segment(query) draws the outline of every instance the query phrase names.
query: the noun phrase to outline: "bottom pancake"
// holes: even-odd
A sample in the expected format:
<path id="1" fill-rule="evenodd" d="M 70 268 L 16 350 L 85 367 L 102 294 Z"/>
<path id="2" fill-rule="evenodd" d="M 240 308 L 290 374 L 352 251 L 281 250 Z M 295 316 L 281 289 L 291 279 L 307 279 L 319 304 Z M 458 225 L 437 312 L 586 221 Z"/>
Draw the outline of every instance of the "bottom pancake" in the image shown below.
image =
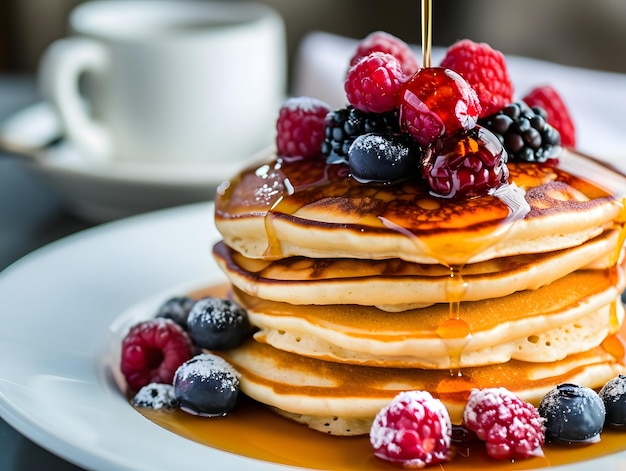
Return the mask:
<path id="1" fill-rule="evenodd" d="M 618 374 L 626 372 L 623 362 L 624 350 L 620 338 L 612 335 L 599 347 L 570 356 L 557 362 L 529 363 L 513 360 L 504 364 L 462 369 L 461 374 L 444 370 L 432 370 L 370 367 L 329 362 L 288 353 L 250 339 L 238 348 L 220 353 L 239 371 L 241 391 L 249 397 L 278 411 L 283 415 L 320 431 L 340 435 L 356 435 L 368 433 L 370 425 L 377 412 L 402 390 L 425 390 L 442 400 L 450 413 L 453 422 L 460 422 L 465 403 L 471 389 L 500 386 L 507 388 L 524 400 L 537 405 L 543 396 L 556 385 L 566 382 L 597 388 Z"/>

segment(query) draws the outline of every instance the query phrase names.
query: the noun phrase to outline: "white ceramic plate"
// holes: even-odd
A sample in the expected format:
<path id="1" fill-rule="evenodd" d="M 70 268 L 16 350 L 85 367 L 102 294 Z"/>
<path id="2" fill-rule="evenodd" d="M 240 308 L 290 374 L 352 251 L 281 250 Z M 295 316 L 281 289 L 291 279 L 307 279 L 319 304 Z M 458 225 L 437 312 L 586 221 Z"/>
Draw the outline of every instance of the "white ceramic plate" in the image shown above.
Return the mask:
<path id="1" fill-rule="evenodd" d="M 211 204 L 197 204 L 147 214 L 103 225 L 63 239 L 28 255 L 0 274 L 0 414 L 9 424 L 41 446 L 80 466 L 92 469 L 121 470 L 229 470 L 272 471 L 294 469 L 222 452 L 180 437 L 150 422 L 131 408 L 117 386 L 120 341 L 128 326 L 141 318 L 147 318 L 161 301 L 187 287 L 224 280 L 211 256 L 211 248 L 218 235 L 213 226 Z M 589 471 L 599 469 L 626 469 L 626 453 L 566 467 L 567 471 Z"/>
<path id="2" fill-rule="evenodd" d="M 148 214 L 100 226 L 56 242 L 27 256 L 0 274 L 0 414 L 5 421 L 39 445 L 78 465 L 91 469 L 124 470 L 206 470 L 209 462 L 213 470 L 277 470 L 277 466 L 218 451 L 177 436 L 153 424 L 131 408 L 115 383 L 119 355 L 118 350 L 123 333 L 136 316 L 146 316 L 145 303 L 178 291 L 185 285 L 222 280 L 210 254 L 212 243 L 217 237 L 212 221 L 212 205 L 198 204 Z"/>

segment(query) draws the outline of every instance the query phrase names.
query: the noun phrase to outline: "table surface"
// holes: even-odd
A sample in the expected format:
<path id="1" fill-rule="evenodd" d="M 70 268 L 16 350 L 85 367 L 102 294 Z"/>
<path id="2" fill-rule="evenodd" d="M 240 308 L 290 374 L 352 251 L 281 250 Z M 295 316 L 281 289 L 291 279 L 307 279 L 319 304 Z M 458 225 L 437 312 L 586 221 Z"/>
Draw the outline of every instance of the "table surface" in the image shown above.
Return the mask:
<path id="1" fill-rule="evenodd" d="M 59 195 L 39 182 L 36 178 L 22 166 L 19 158 L 7 155 L 0 150 L 0 271 L 24 255 L 54 240 L 93 225 L 78 219 L 65 210 L 63 202 Z M 38 446 L 8 425 L 4 420 L 0 419 L 0 470 L 29 471 L 34 469 L 53 471 L 75 471 L 80 469 Z M 39 97 L 34 79 L 29 76 L 12 76 L 0 75 L 0 121 L 14 112 L 37 101 Z"/>

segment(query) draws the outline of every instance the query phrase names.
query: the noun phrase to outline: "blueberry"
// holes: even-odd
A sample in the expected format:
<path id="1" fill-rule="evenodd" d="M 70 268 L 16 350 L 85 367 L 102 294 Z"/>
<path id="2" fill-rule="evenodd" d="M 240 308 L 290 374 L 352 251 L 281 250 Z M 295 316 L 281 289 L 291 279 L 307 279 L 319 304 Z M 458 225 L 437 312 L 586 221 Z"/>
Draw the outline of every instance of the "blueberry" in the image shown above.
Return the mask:
<path id="1" fill-rule="evenodd" d="M 357 180 L 364 183 L 373 182 L 387 183 L 405 180 L 416 174 L 419 169 L 420 158 L 422 153 L 418 145 L 410 136 L 397 133 L 388 133 L 384 134 L 374 133 L 369 133 L 358 136 L 351 145 L 348 152 L 348 162 L 352 176 Z"/>
<path id="2" fill-rule="evenodd" d="M 168 318 L 172 320 L 184 329 L 187 329 L 187 318 L 191 309 L 196 302 L 196 300 L 185 296 L 179 296 L 177 297 L 172 297 L 162 304 L 157 312 L 156 317 L 161 318 Z"/>
<path id="3" fill-rule="evenodd" d="M 190 312 L 187 321 L 188 334 L 194 343 L 199 347 L 214 350 L 220 350 L 233 348 L 239 345 L 250 331 L 250 325 L 246 311 L 236 304 L 229 300 L 208 297 L 196 302 Z"/>
<path id="4" fill-rule="evenodd" d="M 239 392 L 239 374 L 225 359 L 213 354 L 199 354 L 182 364 L 176 371 L 173 382 L 174 392 L 176 399 L 180 404 L 181 409 L 191 414 L 195 415 L 211 417 L 224 415 L 236 405 Z"/>
<path id="5" fill-rule="evenodd" d="M 599 395 L 604 403 L 606 411 L 606 417 L 605 424 L 617 428 L 622 428 L 626 427 L 626 375 L 621 374 L 616 377 L 608 381 L 600 390 Z"/>
<path id="6" fill-rule="evenodd" d="M 169 384 L 157 383 L 150 383 L 139 390 L 133 398 L 132 402 L 135 407 L 158 409 L 172 409 L 178 407 L 178 402 L 176 399 L 173 386 Z"/>
<path id="7" fill-rule="evenodd" d="M 603 401 L 596 392 L 589 388 L 568 383 L 563 383 L 552 390 L 541 400 L 538 410 L 540 415 L 545 419 L 546 435 L 546 441 L 565 444 L 580 443 L 593 443 L 599 441 L 606 415 Z"/>

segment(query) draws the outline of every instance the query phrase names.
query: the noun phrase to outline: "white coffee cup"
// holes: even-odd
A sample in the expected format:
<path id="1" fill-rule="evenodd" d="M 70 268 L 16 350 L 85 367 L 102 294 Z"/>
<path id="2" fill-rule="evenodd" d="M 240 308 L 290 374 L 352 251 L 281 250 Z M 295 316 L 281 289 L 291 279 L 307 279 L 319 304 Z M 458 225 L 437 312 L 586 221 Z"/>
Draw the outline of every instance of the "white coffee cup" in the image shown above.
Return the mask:
<path id="1" fill-rule="evenodd" d="M 271 142 L 278 108 L 286 93 L 286 53 L 284 25 L 280 16 L 272 9 L 256 3 L 182 0 L 98 0 L 79 5 L 70 14 L 69 24 L 72 35 L 51 43 L 41 59 L 39 74 L 42 92 L 57 109 L 69 141 L 86 157 L 95 161 L 200 165 L 246 158 Z"/>

